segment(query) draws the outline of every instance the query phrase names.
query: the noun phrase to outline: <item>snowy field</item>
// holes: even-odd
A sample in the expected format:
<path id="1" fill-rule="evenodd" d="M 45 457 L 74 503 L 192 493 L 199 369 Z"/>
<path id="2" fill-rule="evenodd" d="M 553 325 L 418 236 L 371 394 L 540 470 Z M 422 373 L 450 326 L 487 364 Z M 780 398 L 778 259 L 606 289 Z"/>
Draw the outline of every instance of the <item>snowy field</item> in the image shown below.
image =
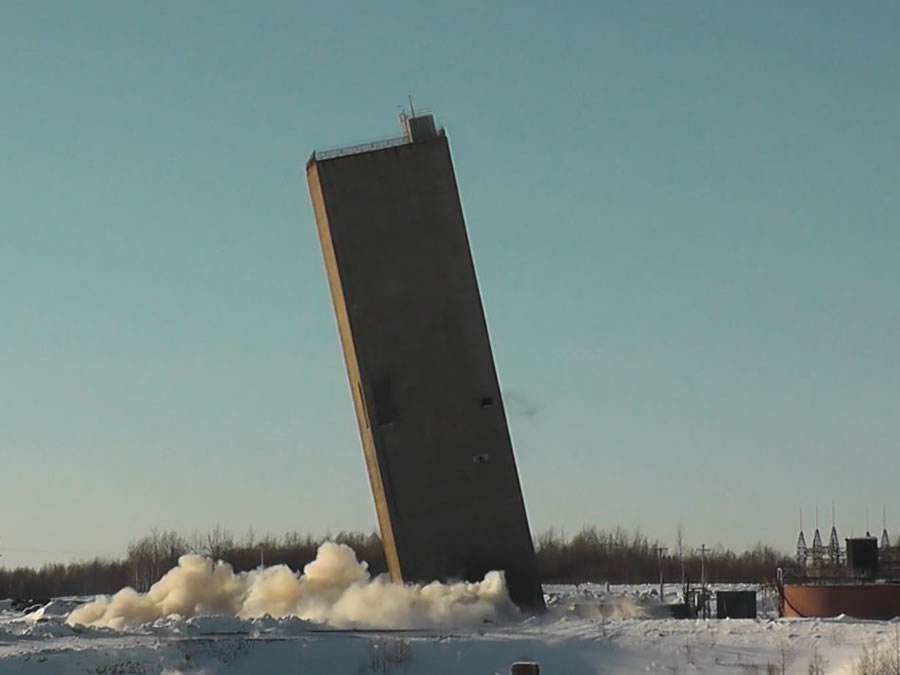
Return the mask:
<path id="1" fill-rule="evenodd" d="M 298 578 L 277 567 L 240 576 L 206 561 L 206 577 L 197 560 L 186 562 L 189 574 L 177 567 L 144 596 L 128 592 L 84 606 L 93 598 L 62 598 L 26 613 L 14 610 L 10 601 L 0 600 L 0 675 L 91 673 L 96 675 L 176 673 L 214 675 L 299 673 L 462 675 L 508 673 L 513 661 L 539 661 L 542 675 L 604 673 L 852 673 L 865 647 L 894 644 L 900 623 L 855 621 L 847 618 L 813 620 L 772 618 L 767 598 L 761 598 L 759 620 L 680 620 L 661 618 L 653 586 L 547 586 L 548 613 L 538 617 L 516 614 L 494 579 L 473 585 L 403 587 L 353 572 L 334 558 Z M 172 603 L 182 608 L 181 615 L 171 615 Z M 395 629 L 378 628 L 379 618 Z M 283 618 L 272 618 L 273 606 Z"/>

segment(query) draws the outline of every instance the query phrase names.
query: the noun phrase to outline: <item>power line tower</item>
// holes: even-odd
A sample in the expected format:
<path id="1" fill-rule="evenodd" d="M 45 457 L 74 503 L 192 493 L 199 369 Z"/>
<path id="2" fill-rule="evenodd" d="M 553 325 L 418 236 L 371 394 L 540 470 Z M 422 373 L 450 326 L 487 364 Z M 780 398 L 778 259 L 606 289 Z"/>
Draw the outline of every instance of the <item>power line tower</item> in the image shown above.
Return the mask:
<path id="1" fill-rule="evenodd" d="M 802 507 L 800 510 L 800 529 L 796 546 L 796 559 L 799 566 L 805 568 L 807 563 L 809 552 L 806 542 L 803 530 L 803 526 Z"/>
<path id="2" fill-rule="evenodd" d="M 832 527 L 828 545 L 830 564 L 835 567 L 839 566 L 841 561 L 841 547 L 836 527 L 835 510 L 833 502 L 832 505 Z"/>
<path id="3" fill-rule="evenodd" d="M 815 507 L 815 529 L 812 546 L 812 559 L 814 567 L 821 568 L 825 557 L 825 550 L 819 528 L 818 506 Z"/>

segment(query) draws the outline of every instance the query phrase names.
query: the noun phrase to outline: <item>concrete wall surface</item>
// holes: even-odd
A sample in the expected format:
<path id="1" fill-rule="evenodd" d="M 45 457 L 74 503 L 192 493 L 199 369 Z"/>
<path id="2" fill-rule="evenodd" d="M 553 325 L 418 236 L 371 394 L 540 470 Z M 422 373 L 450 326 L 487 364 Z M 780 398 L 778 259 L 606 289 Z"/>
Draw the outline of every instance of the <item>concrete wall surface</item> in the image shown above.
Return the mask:
<path id="1" fill-rule="evenodd" d="M 392 576 L 409 581 L 462 578 L 475 580 L 491 569 L 505 569 L 513 600 L 522 605 L 543 605 L 533 547 L 446 136 L 441 134 L 433 139 L 309 163 L 308 177 L 375 502 Z"/>

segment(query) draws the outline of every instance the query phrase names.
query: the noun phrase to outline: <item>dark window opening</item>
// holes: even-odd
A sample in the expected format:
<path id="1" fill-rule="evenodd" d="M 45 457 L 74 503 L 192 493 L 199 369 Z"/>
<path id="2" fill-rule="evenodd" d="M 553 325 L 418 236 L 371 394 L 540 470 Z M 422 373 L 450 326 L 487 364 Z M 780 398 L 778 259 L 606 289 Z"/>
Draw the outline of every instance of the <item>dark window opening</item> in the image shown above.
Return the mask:
<path id="1" fill-rule="evenodd" d="M 376 377 L 373 388 L 373 393 L 376 424 L 380 426 L 398 421 L 399 417 L 398 412 L 393 397 L 392 377 L 387 374 Z"/>
<path id="2" fill-rule="evenodd" d="M 487 407 L 493 405 L 494 402 L 493 398 L 489 396 L 485 396 L 480 399 L 480 403 L 481 407 Z"/>

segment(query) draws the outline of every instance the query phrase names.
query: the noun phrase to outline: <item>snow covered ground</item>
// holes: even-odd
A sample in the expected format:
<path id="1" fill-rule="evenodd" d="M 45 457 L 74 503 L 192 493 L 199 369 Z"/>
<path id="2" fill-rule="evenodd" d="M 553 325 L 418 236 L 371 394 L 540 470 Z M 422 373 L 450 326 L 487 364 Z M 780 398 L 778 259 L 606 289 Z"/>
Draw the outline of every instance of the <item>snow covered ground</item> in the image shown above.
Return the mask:
<path id="1" fill-rule="evenodd" d="M 412 585 L 393 584 L 385 577 L 372 578 L 350 548 L 325 543 L 300 576 L 282 565 L 238 574 L 227 565 L 188 554 L 144 595 L 125 588 L 110 598 L 58 598 L 43 606 L 17 611 L 10 600 L 0 600 L 0 675 L 87 673 L 95 675 L 243 675 L 247 674 L 468 675 L 507 673 L 515 661 L 537 661 L 544 675 L 571 675 L 633 673 L 728 673 L 793 674 L 854 673 L 854 663 L 876 642 L 894 647 L 900 660 L 900 623 L 855 621 L 844 618 L 825 620 L 777 620 L 773 599 L 759 592 L 759 620 L 678 620 L 664 617 L 656 586 L 545 586 L 548 611 L 538 617 L 520 613 L 510 602 L 502 575 L 492 571 L 479 583 Z M 663 603 L 678 602 L 678 587 L 668 585 Z"/>
<path id="2" fill-rule="evenodd" d="M 0 601 L 0 675 L 91 673 L 98 675 L 176 673 L 212 675 L 307 673 L 468 675 L 506 673 L 513 662 L 526 659 L 540 662 L 542 674 L 635 673 L 782 673 L 810 674 L 810 663 L 822 673 L 850 673 L 864 646 L 893 640 L 900 623 L 855 621 L 844 618 L 824 620 L 685 620 L 642 618 L 640 606 L 633 601 L 651 596 L 652 586 L 613 586 L 607 595 L 605 586 L 546 587 L 550 611 L 542 617 L 520 617 L 500 623 L 485 623 L 463 630 L 331 630 L 298 618 L 239 618 L 216 616 L 168 617 L 125 631 L 68 625 L 65 619 L 84 599 L 59 599 L 27 615 L 12 610 L 8 601 Z M 619 616 L 584 616 L 593 601 L 602 607 L 621 606 Z"/>

